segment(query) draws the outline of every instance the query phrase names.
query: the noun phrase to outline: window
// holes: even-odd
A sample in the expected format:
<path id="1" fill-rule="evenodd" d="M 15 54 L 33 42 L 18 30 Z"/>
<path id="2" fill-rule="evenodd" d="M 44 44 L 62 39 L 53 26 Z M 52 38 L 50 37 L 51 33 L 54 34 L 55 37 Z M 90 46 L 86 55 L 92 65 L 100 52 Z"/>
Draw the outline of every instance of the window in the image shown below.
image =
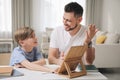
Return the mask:
<path id="1" fill-rule="evenodd" d="M 47 27 L 53 27 L 53 28 L 55 27 L 63 24 L 62 19 L 63 19 L 64 7 L 64 6 L 70 2 L 78 2 L 84 9 L 83 19 L 82 24 L 86 25 L 85 24 L 85 19 L 86 7 L 85 9 L 86 5 L 86 0 L 38 0 L 40 1 L 36 1 L 33 8 L 34 9 L 36 10 L 33 12 L 34 16 L 33 15 L 34 19 L 33 17 L 34 21 L 35 19 L 34 26 L 37 26 L 37 30 L 43 30 Z M 36 8 L 37 6 L 37 10 Z"/>
<path id="2" fill-rule="evenodd" d="M 12 29 L 11 26 L 11 22 L 12 24 L 11 17 L 11 0 L 0 0 L 0 38 L 7 38 L 9 36 L 10 38 Z"/>
<path id="3" fill-rule="evenodd" d="M 46 15 L 42 17 L 45 17 L 40 19 L 44 19 L 44 22 L 43 23 L 45 22 L 47 24 L 43 24 L 44 25 L 42 26 L 48 27 L 49 26 L 53 27 L 58 26 L 64 23 L 62 23 L 62 22 L 64 10 L 64 6 L 68 3 L 74 1 L 75 1 L 82 5 L 85 11 L 85 0 L 44 0 L 47 2 L 43 5 L 44 7 L 45 8 L 43 12 L 44 13 L 40 13 Z M 86 21 L 81 22 L 84 24 L 85 22 Z M 86 18 L 82 19 L 85 20 L 85 19 Z"/>
<path id="4" fill-rule="evenodd" d="M 12 29 L 11 24 L 12 23 L 11 18 L 11 0 L 0 0 L 0 38 L 1 40 L 4 39 L 12 38 L 12 34 L 10 33 L 12 33 Z M 1 41 L 0 46 L 0 53 L 3 52 L 1 53 L 5 52 L 9 52 L 11 50 L 9 46 L 11 46 L 7 44 L 3 45 L 5 44 Z"/>

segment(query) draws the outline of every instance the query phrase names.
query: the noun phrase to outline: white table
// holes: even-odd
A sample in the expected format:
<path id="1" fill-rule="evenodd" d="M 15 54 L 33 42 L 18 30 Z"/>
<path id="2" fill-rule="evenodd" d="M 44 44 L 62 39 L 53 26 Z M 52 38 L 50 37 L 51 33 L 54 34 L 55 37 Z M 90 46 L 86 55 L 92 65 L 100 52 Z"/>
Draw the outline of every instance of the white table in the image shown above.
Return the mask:
<path id="1" fill-rule="evenodd" d="M 13 77 L 6 78 L 0 79 L 1 80 L 45 80 L 43 79 L 47 80 L 45 79 L 54 80 L 59 80 L 60 79 L 65 80 L 69 79 L 68 80 L 70 79 L 65 77 L 59 75 L 59 74 L 48 73 L 46 72 L 34 71 L 23 68 L 16 68 L 17 70 L 25 74 L 23 75 L 25 76 Z M 107 79 L 104 75 L 99 72 L 87 72 L 87 75 L 75 78 L 72 78 L 72 80 L 81 80 L 79 79 L 86 80 L 94 80 L 92 79 L 97 80 L 101 80 L 105 79 L 106 80 Z M 53 64 L 52 67 L 55 67 Z"/>

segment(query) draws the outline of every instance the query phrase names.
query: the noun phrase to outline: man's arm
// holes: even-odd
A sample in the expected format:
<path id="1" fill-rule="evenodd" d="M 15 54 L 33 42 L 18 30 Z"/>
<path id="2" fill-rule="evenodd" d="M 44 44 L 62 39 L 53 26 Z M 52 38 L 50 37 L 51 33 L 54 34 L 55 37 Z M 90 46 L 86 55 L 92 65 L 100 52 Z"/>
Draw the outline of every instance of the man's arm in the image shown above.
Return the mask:
<path id="1" fill-rule="evenodd" d="M 95 58 L 95 48 L 93 47 L 89 47 L 91 48 L 88 48 L 84 55 L 84 60 L 86 65 L 91 65 L 93 62 Z"/>
<path id="2" fill-rule="evenodd" d="M 48 60 L 50 64 L 58 64 L 58 66 L 61 62 L 60 58 L 59 60 L 60 55 L 59 57 L 59 52 L 58 48 L 49 48 L 49 51 Z"/>
<path id="3" fill-rule="evenodd" d="M 89 65 L 90 64 L 92 64 L 95 58 L 95 48 L 91 47 L 93 46 L 89 47 L 89 45 L 92 45 L 91 42 L 92 39 L 97 32 L 98 31 L 95 26 L 96 25 L 90 25 L 88 31 L 86 31 L 86 37 L 84 43 L 87 44 L 88 44 L 88 48 L 85 54 L 84 53 L 84 57 L 85 63 Z"/>

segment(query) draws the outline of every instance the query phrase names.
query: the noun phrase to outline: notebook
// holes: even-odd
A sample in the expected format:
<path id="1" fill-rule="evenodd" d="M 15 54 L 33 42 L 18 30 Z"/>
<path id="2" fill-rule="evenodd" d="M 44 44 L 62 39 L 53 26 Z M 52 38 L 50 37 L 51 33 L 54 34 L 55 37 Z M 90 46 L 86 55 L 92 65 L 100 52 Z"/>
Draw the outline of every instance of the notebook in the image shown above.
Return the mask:
<path id="1" fill-rule="evenodd" d="M 89 72 L 98 72 L 98 69 L 93 65 L 85 65 L 85 67 L 88 73 Z M 79 64 L 78 68 L 81 70 L 81 66 Z"/>

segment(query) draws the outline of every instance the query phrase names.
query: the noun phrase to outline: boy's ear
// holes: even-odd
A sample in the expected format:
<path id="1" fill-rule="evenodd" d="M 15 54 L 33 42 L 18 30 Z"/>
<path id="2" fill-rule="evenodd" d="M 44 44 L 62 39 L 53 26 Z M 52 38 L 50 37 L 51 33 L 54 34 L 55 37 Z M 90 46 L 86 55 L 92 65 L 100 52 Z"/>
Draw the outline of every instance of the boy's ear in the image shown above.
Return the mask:
<path id="1" fill-rule="evenodd" d="M 22 45 L 23 45 L 24 42 L 21 40 L 19 40 L 19 44 Z"/>

